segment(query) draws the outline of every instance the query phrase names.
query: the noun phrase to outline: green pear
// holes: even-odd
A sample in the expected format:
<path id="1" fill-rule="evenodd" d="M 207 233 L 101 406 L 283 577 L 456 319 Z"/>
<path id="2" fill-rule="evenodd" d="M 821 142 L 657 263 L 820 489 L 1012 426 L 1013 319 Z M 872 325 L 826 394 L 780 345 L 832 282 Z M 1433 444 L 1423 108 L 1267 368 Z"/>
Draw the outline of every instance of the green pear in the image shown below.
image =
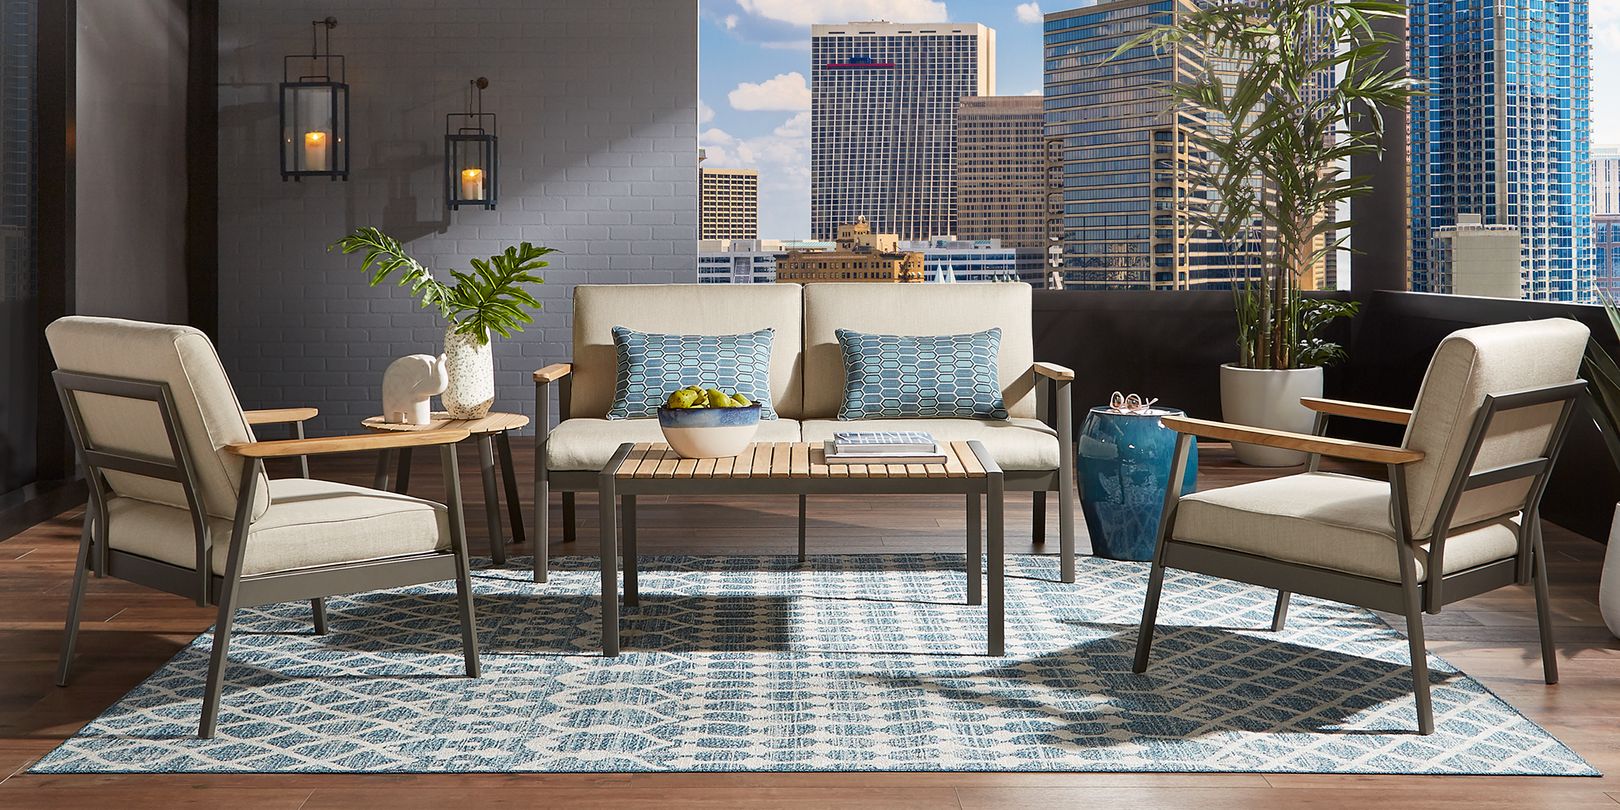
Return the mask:
<path id="1" fill-rule="evenodd" d="M 752 401 L 747 397 L 740 393 L 731 394 L 731 400 L 735 403 L 735 407 L 748 407 L 752 405 Z"/>
<path id="2" fill-rule="evenodd" d="M 699 397 L 699 393 L 686 389 L 682 389 L 671 393 L 666 404 L 670 408 L 684 409 L 694 407 L 698 401 Z"/>
<path id="3" fill-rule="evenodd" d="M 719 389 L 711 388 L 706 391 L 709 406 L 718 408 L 731 407 L 731 402 L 729 396 Z"/>

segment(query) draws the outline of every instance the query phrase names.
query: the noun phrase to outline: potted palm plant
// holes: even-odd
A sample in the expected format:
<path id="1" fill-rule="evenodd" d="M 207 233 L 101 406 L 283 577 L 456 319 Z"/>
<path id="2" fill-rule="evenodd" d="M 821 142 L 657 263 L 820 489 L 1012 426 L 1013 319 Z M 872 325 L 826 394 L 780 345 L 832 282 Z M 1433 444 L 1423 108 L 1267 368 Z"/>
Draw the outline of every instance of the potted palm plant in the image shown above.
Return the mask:
<path id="1" fill-rule="evenodd" d="M 434 307 L 447 324 L 444 342 L 444 360 L 448 373 L 448 387 L 440 397 L 451 419 L 476 419 L 488 415 L 495 397 L 492 337 L 496 334 L 507 339 L 533 321 L 530 311 L 540 309 L 541 304 L 524 287 L 544 280 L 531 272 L 549 264 L 540 258 L 556 251 L 524 242 L 486 260 L 472 259 L 470 272 L 450 271 L 454 284 L 441 282 L 422 264 L 407 254 L 400 242 L 374 227 L 360 227 L 331 246 L 346 255 L 364 250 L 361 271 L 369 273 L 373 288 L 399 272 L 398 286 L 408 286 L 423 308 Z"/>
<path id="2" fill-rule="evenodd" d="M 1582 373 L 1588 382 L 1597 417 L 1596 422 L 1616 465 L 1620 467 L 1620 364 L 1602 347 L 1595 333 L 1589 341 Z M 1620 636 L 1620 551 L 1616 550 L 1620 543 L 1620 505 L 1617 505 L 1615 520 L 1611 527 L 1599 589 L 1599 607 L 1605 623 L 1613 635 Z M 1614 333 L 1620 338 L 1620 311 L 1611 297 L 1599 289 L 1599 295 Z"/>
<path id="3" fill-rule="evenodd" d="M 1377 19 L 1405 16 L 1405 5 L 1385 0 L 1222 0 L 1176 12 L 1173 22 L 1147 30 L 1120 47 L 1115 55 L 1143 46 L 1204 56 L 1193 70 L 1180 73 L 1170 87 L 1179 120 L 1204 123 L 1187 127 L 1191 150 L 1185 171 L 1195 194 L 1183 207 L 1191 227 L 1203 229 L 1253 261 L 1251 276 L 1234 290 L 1239 329 L 1239 360 L 1221 369 L 1223 418 L 1236 423 L 1301 432 L 1310 430 L 1312 418 L 1298 398 L 1322 394 L 1322 365 L 1342 357 L 1343 349 L 1321 339 L 1320 329 L 1335 318 L 1355 313 L 1355 305 L 1301 295 L 1302 279 L 1347 244 L 1350 221 L 1338 219 L 1340 204 L 1370 191 L 1367 178 L 1348 174 L 1351 159 L 1382 154 L 1384 125 L 1379 106 L 1402 107 L 1414 92 L 1404 67 L 1385 64 L 1389 52 L 1403 47 L 1402 41 L 1373 27 Z M 1277 466 L 1303 463 L 1304 454 L 1239 445 L 1238 457 L 1248 463 Z"/>

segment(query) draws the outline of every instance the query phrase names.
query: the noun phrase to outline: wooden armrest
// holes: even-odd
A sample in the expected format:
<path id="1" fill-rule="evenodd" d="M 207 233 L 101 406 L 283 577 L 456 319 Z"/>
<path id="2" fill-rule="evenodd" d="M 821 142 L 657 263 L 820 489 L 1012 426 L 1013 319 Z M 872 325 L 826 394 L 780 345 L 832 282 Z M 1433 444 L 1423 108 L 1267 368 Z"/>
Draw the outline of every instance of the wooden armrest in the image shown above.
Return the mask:
<path id="1" fill-rule="evenodd" d="M 1177 431 L 1207 438 L 1248 443 L 1383 464 L 1407 464 L 1423 460 L 1423 452 L 1402 448 L 1323 437 L 1182 417 L 1167 416 L 1160 419 L 1164 426 Z"/>
<path id="2" fill-rule="evenodd" d="M 1053 363 L 1036 361 L 1031 368 L 1037 375 L 1058 381 L 1072 381 L 1076 378 L 1074 371 L 1066 367 Z"/>
<path id="3" fill-rule="evenodd" d="M 557 381 L 571 374 L 572 366 L 568 363 L 558 363 L 549 365 L 534 372 L 532 377 L 536 383 L 546 384 Z"/>
<path id="4" fill-rule="evenodd" d="M 377 433 L 231 444 L 224 447 L 228 453 L 250 458 L 278 458 L 303 455 L 315 455 L 356 452 L 448 444 L 466 440 L 470 434 L 465 429 L 444 429 L 429 431 Z"/>
<path id="5" fill-rule="evenodd" d="M 1300 402 L 1304 407 L 1319 413 L 1356 418 L 1384 423 L 1405 425 L 1409 423 L 1413 411 L 1407 409 L 1312 397 L 1303 397 Z"/>
<path id="6" fill-rule="evenodd" d="M 305 422 L 319 415 L 318 409 L 311 407 L 296 407 L 290 408 L 251 410 L 244 411 L 247 423 L 251 425 L 262 425 L 286 423 Z"/>

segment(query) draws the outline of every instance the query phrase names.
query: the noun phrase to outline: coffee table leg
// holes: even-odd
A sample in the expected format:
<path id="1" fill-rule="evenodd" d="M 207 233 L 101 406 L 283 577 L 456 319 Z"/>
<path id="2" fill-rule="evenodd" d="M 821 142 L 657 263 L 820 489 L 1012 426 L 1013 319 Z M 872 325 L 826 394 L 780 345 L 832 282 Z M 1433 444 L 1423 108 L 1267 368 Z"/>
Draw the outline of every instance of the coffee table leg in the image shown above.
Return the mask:
<path id="1" fill-rule="evenodd" d="M 798 559 L 802 564 L 807 558 L 807 541 L 806 537 L 807 523 L 806 515 L 807 503 L 807 496 L 800 494 L 798 498 Z"/>
<path id="2" fill-rule="evenodd" d="M 626 607 L 639 605 L 638 575 L 637 571 L 638 553 L 636 544 L 637 516 L 636 496 L 627 494 L 620 497 L 622 518 L 621 538 L 624 574 L 624 603 Z"/>
<path id="3" fill-rule="evenodd" d="M 501 472 L 511 529 L 511 543 L 518 544 L 526 543 L 526 538 L 519 493 L 509 437 L 509 432 L 503 431 L 494 437 L 501 467 Z"/>
<path id="4" fill-rule="evenodd" d="M 612 657 L 619 655 L 619 596 L 616 560 L 617 556 L 617 529 L 615 523 L 615 485 L 611 472 L 606 472 L 600 476 L 599 493 L 599 517 L 601 588 L 602 640 L 603 656 Z"/>
<path id="5" fill-rule="evenodd" d="M 389 472 L 394 451 L 386 449 L 378 452 L 378 459 L 373 482 L 373 489 L 386 491 L 388 486 Z"/>
<path id="6" fill-rule="evenodd" d="M 1004 528 L 1004 479 L 1000 470 L 989 474 L 987 505 L 988 565 L 988 655 L 999 657 L 1005 655 Z"/>
<path id="7" fill-rule="evenodd" d="M 981 529 L 981 495 L 976 492 L 967 495 L 966 506 L 966 516 L 967 532 L 965 570 L 967 582 L 967 605 L 982 605 L 981 580 L 981 564 L 982 552 Z"/>
<path id="8" fill-rule="evenodd" d="M 398 460 L 394 491 L 401 494 L 406 494 L 409 485 L 411 465 L 411 447 L 398 449 Z"/>
<path id="9" fill-rule="evenodd" d="M 488 434 L 481 434 L 477 438 L 485 501 L 489 538 L 494 565 L 504 565 L 506 561 L 505 544 L 501 523 L 498 484 L 496 480 L 495 463 L 492 440 Z"/>

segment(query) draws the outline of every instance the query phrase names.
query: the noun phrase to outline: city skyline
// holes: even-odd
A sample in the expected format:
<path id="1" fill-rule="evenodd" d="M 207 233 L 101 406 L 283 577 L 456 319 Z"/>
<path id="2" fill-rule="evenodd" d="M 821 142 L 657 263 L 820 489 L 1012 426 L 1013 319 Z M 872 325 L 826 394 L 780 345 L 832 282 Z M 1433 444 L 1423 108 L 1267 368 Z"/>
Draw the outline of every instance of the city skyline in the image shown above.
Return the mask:
<path id="1" fill-rule="evenodd" d="M 713 167 L 758 169 L 760 173 L 760 236 L 792 240 L 810 235 L 810 25 L 817 23 L 840 23 L 881 18 L 893 21 L 980 23 L 996 31 L 998 95 L 1039 95 L 1042 87 L 1042 15 L 1096 4 L 1076 2 L 992 2 L 981 0 L 834 0 L 817 4 L 781 0 L 701 0 L 700 45 L 700 139 Z M 1620 0 L 1592 0 L 1589 5 L 1592 45 L 1592 133 L 1592 145 L 1620 144 L 1620 93 L 1603 94 L 1600 88 L 1620 86 Z"/>

